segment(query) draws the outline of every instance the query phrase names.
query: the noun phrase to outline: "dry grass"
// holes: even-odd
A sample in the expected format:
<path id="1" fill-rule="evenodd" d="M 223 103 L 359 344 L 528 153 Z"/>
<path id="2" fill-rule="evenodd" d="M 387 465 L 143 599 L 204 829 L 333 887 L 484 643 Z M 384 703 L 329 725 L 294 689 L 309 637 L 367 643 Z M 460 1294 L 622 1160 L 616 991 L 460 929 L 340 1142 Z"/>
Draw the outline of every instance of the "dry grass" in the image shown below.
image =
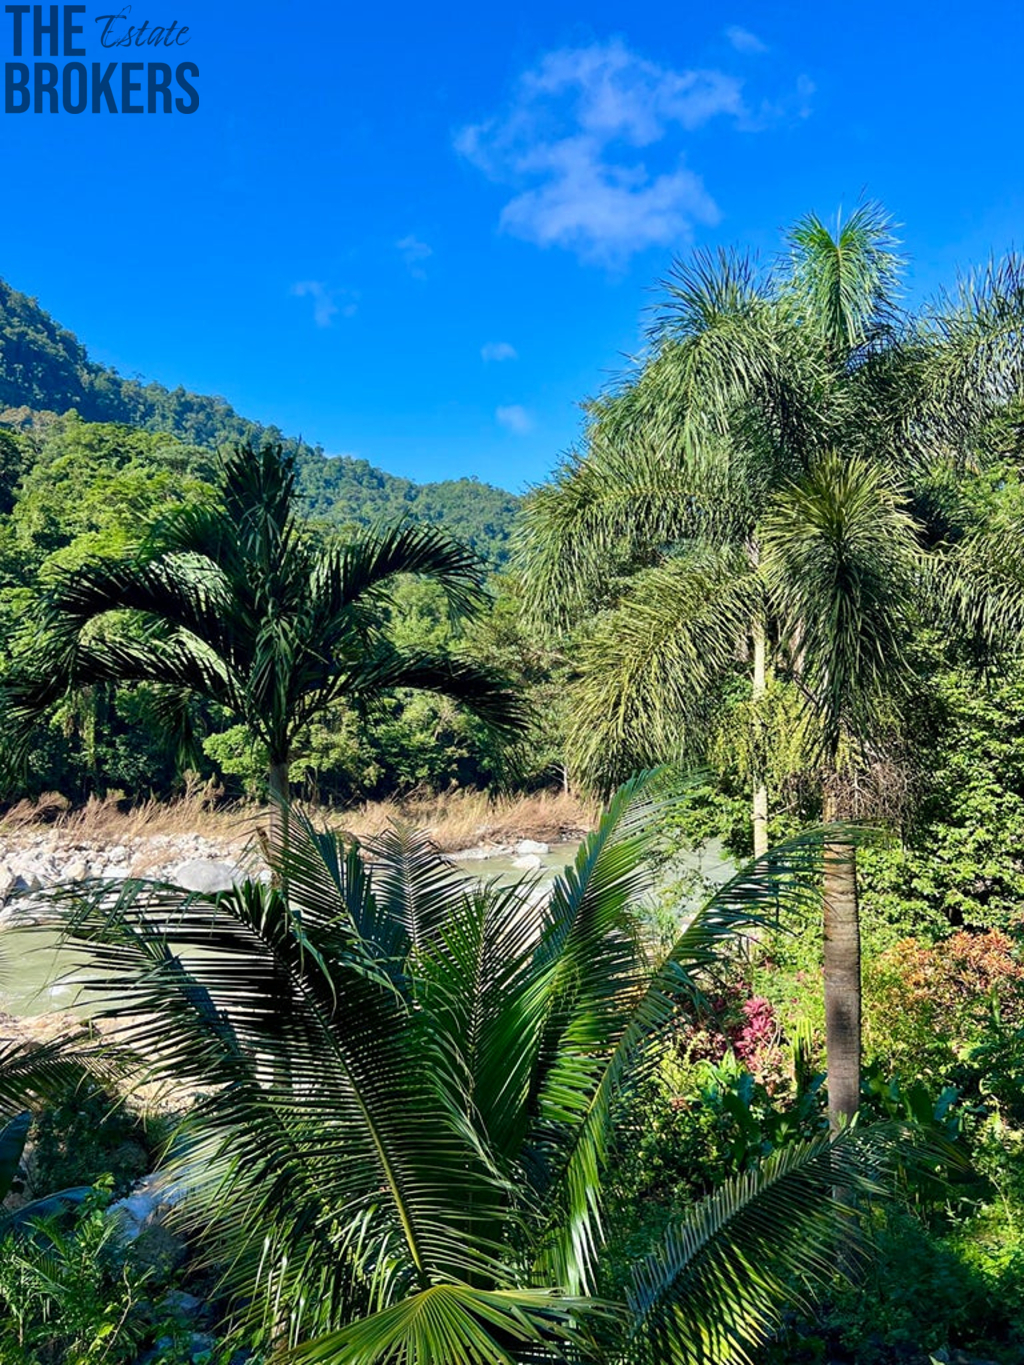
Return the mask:
<path id="1" fill-rule="evenodd" d="M 594 827 L 598 813 L 597 807 L 565 792 L 544 791 L 526 795 L 495 797 L 483 791 L 459 791 L 443 794 L 414 794 L 401 799 L 367 803 L 353 811 L 332 815 L 331 823 L 364 838 L 378 833 L 398 821 L 429 832 L 442 850 L 455 851 L 483 844 L 509 844 L 526 837 L 552 843 L 582 835 Z"/>
<path id="2" fill-rule="evenodd" d="M 527 837 L 551 843 L 579 836 L 595 826 L 598 808 L 564 792 L 545 791 L 521 796 L 492 796 L 485 792 L 461 790 L 445 794 L 415 793 L 403 798 L 369 803 L 347 810 L 330 807 L 304 808 L 314 821 L 364 838 L 378 833 L 397 821 L 428 831 L 443 850 L 454 851 L 482 844 L 508 844 Z M 214 841 L 232 845 L 247 841 L 266 820 L 268 810 L 254 805 L 217 804 L 218 792 L 206 787 L 191 790 L 173 802 L 150 801 L 130 806 L 115 793 L 103 799 L 93 797 L 81 808 L 71 809 L 65 797 L 47 793 L 36 802 L 20 801 L 0 818 L 0 835 L 27 834 L 45 827 L 65 843 L 122 844 L 154 837 L 197 834 Z"/>
<path id="3" fill-rule="evenodd" d="M 216 804 L 220 792 L 209 785 L 188 789 L 182 797 L 168 803 L 151 800 L 132 805 L 126 801 L 121 793 L 113 792 L 103 798 L 93 796 L 81 807 L 73 808 L 65 797 L 52 793 L 45 794 L 36 801 L 21 800 L 0 817 L 0 833 L 12 836 L 46 827 L 66 843 L 117 844 L 162 835 L 200 834 L 213 839 L 235 842 L 251 834 L 254 820 L 260 813 L 255 807 L 232 804 Z"/>

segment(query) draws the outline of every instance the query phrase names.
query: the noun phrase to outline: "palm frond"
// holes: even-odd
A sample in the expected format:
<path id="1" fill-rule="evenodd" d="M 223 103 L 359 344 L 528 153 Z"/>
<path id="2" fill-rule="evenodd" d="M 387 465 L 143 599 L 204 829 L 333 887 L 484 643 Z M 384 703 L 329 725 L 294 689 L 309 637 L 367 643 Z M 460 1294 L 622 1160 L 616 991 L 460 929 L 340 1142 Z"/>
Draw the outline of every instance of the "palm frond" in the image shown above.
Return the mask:
<path id="1" fill-rule="evenodd" d="M 295 1350 L 285 1358 L 302 1365 L 324 1365 L 343 1360 L 349 1365 L 447 1365 L 455 1360 L 470 1365 L 518 1365 L 525 1358 L 556 1365 L 574 1358 L 580 1319 L 597 1316 L 601 1309 L 591 1301 L 574 1300 L 530 1290 L 485 1290 L 458 1283 L 441 1283 L 428 1288 L 379 1313 Z"/>
<path id="2" fill-rule="evenodd" d="M 430 577 L 442 587 L 455 618 L 474 613 L 485 601 L 482 586 L 482 561 L 474 552 L 437 527 L 410 523 L 375 528 L 353 543 L 333 547 L 319 557 L 310 580 L 310 592 L 317 624 L 327 628 L 348 610 L 387 588 L 399 574 L 415 574 Z"/>
<path id="3" fill-rule="evenodd" d="M 771 601 L 790 643 L 791 667 L 811 697 L 819 719 L 826 761 L 833 763 L 844 741 L 855 742 L 875 730 L 886 705 L 906 690 L 910 675 L 906 649 L 916 582 L 921 560 L 918 527 L 902 508 L 903 499 L 881 470 L 864 460 L 831 454 L 818 461 L 804 480 L 784 491 L 762 525 L 763 573 Z"/>
<path id="4" fill-rule="evenodd" d="M 940 298 L 925 316 L 925 335 L 929 343 L 925 380 L 932 410 L 956 418 L 964 434 L 977 434 L 980 424 L 1011 400 L 1019 399 L 1024 391 L 1024 364 L 1021 345 L 1024 334 L 1024 258 L 1012 253 L 1000 261 L 992 260 L 983 271 L 963 278 L 955 295 Z"/>
<path id="5" fill-rule="evenodd" d="M 382 694 L 401 688 L 419 689 L 449 697 L 497 732 L 512 735 L 520 733 L 527 724 L 522 701 L 494 671 L 457 656 L 431 654 L 424 651 L 401 651 L 382 645 L 375 653 L 353 666 L 339 683 L 339 691 L 357 704 L 374 704 Z"/>
<path id="6" fill-rule="evenodd" d="M 789 230 L 790 285 L 807 324 L 820 331 L 836 358 L 842 361 L 895 323 L 898 317 L 896 298 L 903 265 L 891 218 L 877 202 L 862 203 L 845 221 L 839 220 L 834 232 L 813 213 L 802 218 Z"/>
<path id="7" fill-rule="evenodd" d="M 567 758 L 577 779 L 593 789 L 609 791 L 631 771 L 699 754 L 720 702 L 721 683 L 734 669 L 748 642 L 753 621 L 763 610 L 761 581 L 742 554 L 725 550 L 696 550 L 667 559 L 663 564 L 636 577 L 619 605 L 600 620 L 579 651 L 579 674 L 572 684 L 574 705 L 566 743 Z"/>
<path id="8" fill-rule="evenodd" d="M 818 885 L 822 840 L 817 832 L 786 842 L 766 857 L 743 868 L 702 907 L 689 916 L 675 943 L 661 961 L 650 961 L 644 953 L 609 963 L 607 947 L 599 954 L 588 940 L 588 952 L 602 959 L 615 984 L 593 999 L 581 990 L 572 1000 L 559 1039 L 550 1092 L 559 1097 L 551 1110 L 540 1107 L 540 1134 L 552 1119 L 560 1128 L 556 1159 L 547 1168 L 551 1206 L 558 1209 L 543 1259 L 562 1284 L 587 1285 L 600 1237 L 601 1192 L 615 1103 L 627 1085 L 635 1085 L 662 1057 L 668 1029 L 680 1010 L 703 1004 L 702 975 L 744 931 L 798 915 L 820 902 Z M 618 927 L 619 937 L 629 925 L 628 909 Z"/>
<path id="9" fill-rule="evenodd" d="M 755 1170 L 735 1179 L 665 1232 L 660 1247 L 637 1267 L 629 1297 L 633 1325 L 625 1359 L 666 1361 L 681 1365 L 750 1365 L 752 1353 L 782 1322 L 782 1311 L 803 1292 L 828 1286 L 837 1275 L 837 1246 L 841 1243 L 847 1257 L 856 1252 L 858 1225 L 850 1204 L 833 1198 L 834 1187 L 869 1198 L 884 1192 L 879 1178 L 889 1151 L 889 1138 L 846 1134 L 839 1137 L 789 1146 L 772 1155 Z"/>

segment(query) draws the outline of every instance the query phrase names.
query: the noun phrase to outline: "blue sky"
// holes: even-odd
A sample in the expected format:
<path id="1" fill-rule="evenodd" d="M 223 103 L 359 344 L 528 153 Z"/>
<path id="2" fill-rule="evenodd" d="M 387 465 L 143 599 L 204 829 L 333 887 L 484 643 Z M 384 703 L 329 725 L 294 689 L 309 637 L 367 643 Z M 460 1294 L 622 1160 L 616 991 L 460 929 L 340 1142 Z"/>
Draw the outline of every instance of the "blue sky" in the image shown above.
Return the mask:
<path id="1" fill-rule="evenodd" d="M 543 477 L 579 432 L 579 400 L 603 388 L 641 344 L 643 312 L 675 252 L 740 242 L 770 254 L 785 224 L 809 208 L 826 215 L 868 193 L 890 207 L 914 261 L 907 285 L 914 299 L 931 293 L 966 268 L 1021 241 L 1024 199 L 1019 63 L 1024 44 L 1024 6 L 1016 3 L 926 4 L 903 0 L 826 9 L 816 4 L 613 4 L 542 0 L 509 5 L 195 3 L 191 0 L 134 0 L 131 21 L 190 26 L 186 56 L 199 67 L 200 109 L 189 115 L 0 114 L 0 154 L 6 193 L 0 224 L 0 273 L 80 335 L 95 358 L 129 373 L 226 396 L 242 413 L 418 480 L 472 475 L 516 490 Z M 100 0 L 82 18 L 88 60 L 124 57 L 101 52 L 95 18 L 121 6 Z M 10 20 L 0 14 L 3 61 L 12 59 Z"/>

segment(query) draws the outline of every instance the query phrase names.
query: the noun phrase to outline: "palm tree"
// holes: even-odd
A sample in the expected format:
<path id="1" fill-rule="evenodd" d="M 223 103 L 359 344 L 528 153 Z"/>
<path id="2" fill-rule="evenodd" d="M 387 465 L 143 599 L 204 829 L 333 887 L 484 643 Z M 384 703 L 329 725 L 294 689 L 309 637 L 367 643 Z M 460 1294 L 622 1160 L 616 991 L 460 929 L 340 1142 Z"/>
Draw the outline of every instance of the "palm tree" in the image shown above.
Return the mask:
<path id="1" fill-rule="evenodd" d="M 742 659 L 750 672 L 749 739 L 755 854 L 766 850 L 773 674 L 791 680 L 803 701 L 803 760 L 823 772 L 826 816 L 848 816 L 841 794 L 860 765 L 872 762 L 896 728 L 908 684 L 906 645 L 910 601 L 925 579 L 923 557 L 958 535 L 956 489 L 974 461 L 979 433 L 1020 389 L 1024 378 L 1019 338 L 1024 309 L 1021 265 L 1013 259 L 918 319 L 900 313 L 896 292 L 900 265 L 889 221 L 877 206 L 865 204 L 833 232 L 812 214 L 791 229 L 785 260 L 767 272 L 737 254 L 699 255 L 671 272 L 652 332 L 652 355 L 622 390 L 592 405 L 588 446 L 531 498 L 519 559 L 537 612 L 565 626 L 601 606 L 605 608 L 579 650 L 581 669 L 569 747 L 582 776 L 606 788 L 634 765 L 705 753 L 724 712 L 722 690 Z M 859 941 L 854 850 L 842 842 L 829 846 L 826 946 L 831 1114 L 837 1126 L 856 1111 L 859 1067 Z"/>
<path id="2" fill-rule="evenodd" d="M 828 824 L 846 822 L 860 814 L 851 789 L 857 777 L 879 757 L 913 688 L 908 653 L 915 599 L 920 597 L 922 528 L 909 516 L 883 473 L 858 456 L 844 460 L 834 454 L 816 462 L 799 484 L 783 489 L 762 525 L 763 577 L 790 667 L 812 712 L 817 734 L 816 755 L 823 772 L 823 817 Z M 860 932 L 855 843 L 840 832 L 824 846 L 823 955 L 829 1107 L 834 1126 L 851 1120 L 858 1108 L 860 1092 Z"/>
<path id="3" fill-rule="evenodd" d="M 222 461 L 219 505 L 179 508 L 153 530 L 141 553 L 129 561 L 94 560 L 61 576 L 44 599 L 42 628 L 35 654 L 8 679 L 4 690 L 10 717 L 24 731 L 67 691 L 105 683 L 148 683 L 157 689 L 160 717 L 184 754 L 193 748 L 193 700 L 199 697 L 218 704 L 267 748 L 272 810 L 285 808 L 289 791 L 289 760 L 297 734 L 340 697 L 364 706 L 398 687 L 421 688 L 451 696 L 498 729 L 514 731 L 522 725 L 515 701 L 495 676 L 463 660 L 395 650 L 383 630 L 389 587 L 402 574 L 423 574 L 440 584 L 455 615 L 471 613 L 483 602 L 478 559 L 439 530 L 407 524 L 370 533 L 348 544 L 327 540 L 305 528 L 298 516 L 294 460 L 269 445 L 258 452 L 242 446 Z"/>
<path id="4" fill-rule="evenodd" d="M 294 816 L 289 840 L 273 846 L 279 888 L 251 882 L 212 898 L 145 883 L 70 890 L 52 909 L 69 942 L 87 947 L 86 988 L 104 998 L 120 1042 L 145 1059 L 150 1078 L 199 1095 L 171 1176 L 186 1186 L 185 1223 L 212 1240 L 248 1342 L 270 1341 L 294 1360 L 352 1365 L 488 1365 L 523 1361 L 734 1362 L 772 1330 L 791 1295 L 831 1280 L 837 1219 L 852 1229 L 854 1215 L 832 1203 L 836 1178 L 866 1190 L 885 1148 L 860 1131 L 786 1148 L 672 1225 L 637 1270 L 625 1303 L 599 1300 L 604 1182 L 616 1130 L 638 1082 L 666 1053 L 670 1023 L 701 994 L 701 973 L 766 912 L 810 896 L 821 844 L 800 839 L 738 875 L 686 924 L 668 953 L 652 956 L 640 916 L 658 830 L 648 784 L 640 779 L 620 791 L 545 905 L 538 907 L 535 881 L 482 886 L 467 880 L 419 834 L 393 830 L 362 852 Z"/>

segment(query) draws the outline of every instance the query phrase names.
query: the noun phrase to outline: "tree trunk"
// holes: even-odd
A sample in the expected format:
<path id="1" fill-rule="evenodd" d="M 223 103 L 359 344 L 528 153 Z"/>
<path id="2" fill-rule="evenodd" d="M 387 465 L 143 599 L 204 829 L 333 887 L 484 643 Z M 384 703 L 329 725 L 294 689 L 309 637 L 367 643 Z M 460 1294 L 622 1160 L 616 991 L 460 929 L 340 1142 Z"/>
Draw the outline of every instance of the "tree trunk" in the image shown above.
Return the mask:
<path id="1" fill-rule="evenodd" d="M 276 851 L 286 847 L 288 832 L 288 806 L 290 790 L 289 760 L 285 759 L 276 761 L 272 760 L 269 768 L 270 819 L 270 847 Z"/>
<path id="2" fill-rule="evenodd" d="M 824 853 L 824 990 L 826 1021 L 826 1054 L 830 1127 L 834 1133 L 853 1119 L 859 1106 L 861 1049 L 861 996 L 859 916 L 855 848 L 847 841 L 826 842 Z M 827 798 L 825 806 L 826 823 L 838 819 L 835 801 Z"/>
<path id="3" fill-rule="evenodd" d="M 755 756 L 754 785 L 752 802 L 753 848 L 755 858 L 762 858 L 768 852 L 768 790 L 763 769 L 762 740 L 762 724 L 759 710 L 766 691 L 766 641 L 763 621 L 759 615 L 753 622 L 753 687 L 754 717 L 753 751 Z"/>

